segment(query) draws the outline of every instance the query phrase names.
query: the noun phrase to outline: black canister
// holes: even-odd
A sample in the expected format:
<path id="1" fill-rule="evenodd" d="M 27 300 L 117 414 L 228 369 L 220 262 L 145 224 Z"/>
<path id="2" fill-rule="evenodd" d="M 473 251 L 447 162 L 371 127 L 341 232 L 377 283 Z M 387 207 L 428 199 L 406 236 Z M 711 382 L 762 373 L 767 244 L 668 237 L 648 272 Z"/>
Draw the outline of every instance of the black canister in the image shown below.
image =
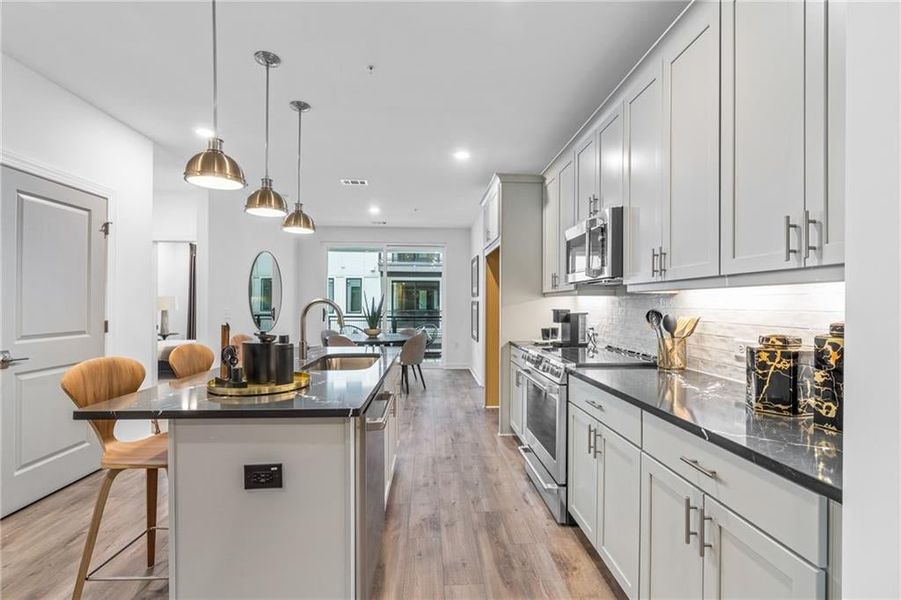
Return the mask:
<path id="1" fill-rule="evenodd" d="M 287 335 L 280 335 L 277 342 L 273 345 L 273 353 L 275 380 L 275 384 L 286 384 L 294 382 L 294 346 L 291 344 Z"/>
<path id="2" fill-rule="evenodd" d="M 755 412 L 785 416 L 800 416 L 803 412 L 798 393 L 798 361 L 801 344 L 801 338 L 783 335 L 766 335 L 759 338 L 759 345 L 755 348 L 748 348 L 747 362 L 748 376 L 748 403 Z"/>
<path id="3" fill-rule="evenodd" d="M 246 381 L 250 384 L 267 384 L 274 383 L 276 374 L 273 367 L 274 361 L 273 351 L 274 345 L 271 340 L 264 341 L 247 341 L 242 343 L 242 358 Z"/>
<path id="4" fill-rule="evenodd" d="M 815 367 L 814 382 L 813 415 L 815 427 L 825 430 L 835 432 L 841 431 L 843 426 L 843 369 L 844 347 L 844 322 L 831 323 L 829 334 L 815 335 L 814 363 Z"/>

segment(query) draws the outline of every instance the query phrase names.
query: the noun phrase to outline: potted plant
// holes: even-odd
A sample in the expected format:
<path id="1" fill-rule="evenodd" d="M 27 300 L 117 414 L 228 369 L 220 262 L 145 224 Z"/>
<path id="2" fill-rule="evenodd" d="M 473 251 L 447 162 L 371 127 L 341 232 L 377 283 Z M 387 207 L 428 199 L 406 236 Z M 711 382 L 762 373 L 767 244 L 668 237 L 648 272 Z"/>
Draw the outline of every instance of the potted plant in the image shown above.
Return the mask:
<path id="1" fill-rule="evenodd" d="M 368 300 L 364 291 L 363 314 L 368 327 L 364 331 L 368 337 L 377 337 L 381 332 L 380 325 L 382 321 L 384 304 L 384 297 L 382 295 L 377 305 L 374 298 Z"/>

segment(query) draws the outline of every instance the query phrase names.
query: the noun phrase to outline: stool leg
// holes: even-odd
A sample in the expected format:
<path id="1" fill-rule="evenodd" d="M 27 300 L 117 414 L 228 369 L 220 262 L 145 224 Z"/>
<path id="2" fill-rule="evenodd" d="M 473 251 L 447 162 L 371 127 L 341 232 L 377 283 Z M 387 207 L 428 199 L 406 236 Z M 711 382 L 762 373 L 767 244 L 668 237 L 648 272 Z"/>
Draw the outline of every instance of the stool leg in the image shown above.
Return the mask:
<path id="1" fill-rule="evenodd" d="M 77 600 L 81 598 L 86 578 L 89 568 L 102 516 L 112 483 L 122 469 L 108 469 L 104 475 L 100 488 L 89 527 L 75 585 L 72 596 L 73 600 Z"/>
<path id="2" fill-rule="evenodd" d="M 146 469 L 147 480 L 146 489 L 146 520 L 148 532 L 147 535 L 147 568 L 153 567 L 155 563 L 155 549 L 156 531 L 154 528 L 157 523 L 157 501 L 158 479 L 158 469 Z"/>
<path id="3" fill-rule="evenodd" d="M 421 363 L 420 365 L 416 365 L 416 367 L 419 371 L 419 379 L 423 387 L 423 390 L 426 390 L 426 387 L 421 367 Z"/>

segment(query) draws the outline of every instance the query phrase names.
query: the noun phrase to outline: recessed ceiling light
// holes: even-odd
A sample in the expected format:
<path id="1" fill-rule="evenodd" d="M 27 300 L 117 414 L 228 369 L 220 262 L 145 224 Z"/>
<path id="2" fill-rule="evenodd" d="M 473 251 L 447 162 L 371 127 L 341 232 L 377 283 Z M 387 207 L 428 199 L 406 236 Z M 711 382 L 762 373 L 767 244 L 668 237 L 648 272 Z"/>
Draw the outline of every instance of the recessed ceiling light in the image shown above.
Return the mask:
<path id="1" fill-rule="evenodd" d="M 368 210 L 370 214 L 375 215 L 380 213 L 380 210 L 378 206 L 370 206 Z"/>
<path id="2" fill-rule="evenodd" d="M 461 149 L 453 153 L 454 158 L 460 161 L 464 161 L 469 159 L 470 155 L 469 151 Z"/>
<path id="3" fill-rule="evenodd" d="M 209 128 L 203 127 L 196 127 L 194 130 L 195 134 L 202 138 L 207 139 L 215 137 L 215 132 Z"/>

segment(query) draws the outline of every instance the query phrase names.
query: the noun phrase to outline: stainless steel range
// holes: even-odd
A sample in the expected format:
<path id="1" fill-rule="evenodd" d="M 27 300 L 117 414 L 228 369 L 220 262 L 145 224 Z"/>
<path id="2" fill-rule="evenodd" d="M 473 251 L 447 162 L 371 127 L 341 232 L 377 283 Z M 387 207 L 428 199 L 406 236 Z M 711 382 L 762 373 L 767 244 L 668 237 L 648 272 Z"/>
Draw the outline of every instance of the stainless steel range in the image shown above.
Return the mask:
<path id="1" fill-rule="evenodd" d="M 610 346 L 597 350 L 586 348 L 558 348 L 523 346 L 513 353 L 513 366 L 517 380 L 521 381 L 524 398 L 524 410 L 520 452 L 524 457 L 529 476 L 558 523 L 567 523 L 567 423 L 568 419 L 567 370 L 573 368 L 638 368 L 655 366 L 655 357 Z"/>

